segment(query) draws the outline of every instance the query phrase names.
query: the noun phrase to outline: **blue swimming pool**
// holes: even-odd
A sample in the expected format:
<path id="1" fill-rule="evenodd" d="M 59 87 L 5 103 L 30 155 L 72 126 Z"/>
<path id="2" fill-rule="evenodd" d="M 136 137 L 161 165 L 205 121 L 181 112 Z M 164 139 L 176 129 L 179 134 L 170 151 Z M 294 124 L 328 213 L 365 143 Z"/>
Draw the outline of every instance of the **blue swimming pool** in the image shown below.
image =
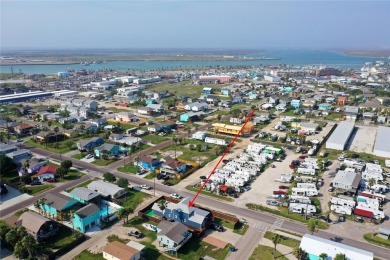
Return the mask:
<path id="1" fill-rule="evenodd" d="M 101 217 L 107 217 L 105 216 L 109 215 L 115 211 L 111 208 L 109 207 L 107 208 L 105 208 L 101 209 L 100 214 Z"/>

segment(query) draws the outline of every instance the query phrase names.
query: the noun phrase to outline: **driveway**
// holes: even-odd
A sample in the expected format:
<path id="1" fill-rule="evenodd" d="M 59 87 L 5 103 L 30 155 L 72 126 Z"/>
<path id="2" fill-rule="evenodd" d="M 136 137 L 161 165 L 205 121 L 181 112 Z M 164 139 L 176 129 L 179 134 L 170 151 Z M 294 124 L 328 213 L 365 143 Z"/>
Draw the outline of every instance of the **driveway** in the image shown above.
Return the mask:
<path id="1" fill-rule="evenodd" d="M 233 230 L 229 229 L 225 229 L 225 231 L 224 232 L 220 232 L 212 230 L 206 230 L 204 235 L 214 237 L 218 239 L 234 245 L 235 244 L 239 241 L 242 236 L 233 232 Z"/>

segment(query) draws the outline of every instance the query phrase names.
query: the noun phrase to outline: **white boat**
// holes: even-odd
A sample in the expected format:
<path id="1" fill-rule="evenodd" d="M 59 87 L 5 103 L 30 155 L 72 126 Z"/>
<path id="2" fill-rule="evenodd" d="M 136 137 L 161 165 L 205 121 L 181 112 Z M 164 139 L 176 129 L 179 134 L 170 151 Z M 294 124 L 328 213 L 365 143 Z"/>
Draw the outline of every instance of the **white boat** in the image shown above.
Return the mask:
<path id="1" fill-rule="evenodd" d="M 142 226 L 147 229 L 153 231 L 157 232 L 157 226 L 146 223 L 143 223 Z"/>

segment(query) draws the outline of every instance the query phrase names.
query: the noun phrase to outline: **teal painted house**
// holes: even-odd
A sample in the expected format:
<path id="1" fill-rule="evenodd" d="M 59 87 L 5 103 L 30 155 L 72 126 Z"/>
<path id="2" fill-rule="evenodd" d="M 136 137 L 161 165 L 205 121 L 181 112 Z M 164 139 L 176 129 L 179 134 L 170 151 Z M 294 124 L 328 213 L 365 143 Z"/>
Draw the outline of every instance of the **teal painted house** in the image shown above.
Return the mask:
<path id="1" fill-rule="evenodd" d="M 221 91 L 221 95 L 226 96 L 230 96 L 232 92 L 231 89 L 226 88 L 222 88 Z"/>
<path id="2" fill-rule="evenodd" d="M 78 187 L 74 189 L 69 193 L 69 195 L 70 197 L 84 204 L 92 203 L 99 204 L 100 204 L 100 193 L 87 189 L 89 188 L 82 187 Z"/>
<path id="3" fill-rule="evenodd" d="M 300 107 L 301 105 L 301 101 L 297 99 L 292 99 L 294 100 L 291 100 L 290 104 L 294 109 L 295 107 L 295 109 Z"/>
<path id="4" fill-rule="evenodd" d="M 152 99 L 148 99 L 145 101 L 146 105 L 152 104 L 156 104 L 157 103 L 156 100 Z"/>
<path id="5" fill-rule="evenodd" d="M 318 105 L 318 109 L 324 111 L 329 111 L 331 108 L 331 104 L 326 103 L 322 103 Z"/>
<path id="6" fill-rule="evenodd" d="M 102 155 L 102 151 L 107 150 L 107 156 L 114 156 L 119 154 L 120 149 L 118 145 L 111 144 L 107 143 L 106 143 L 102 145 L 98 147 L 97 146 L 94 150 L 94 154 L 95 152 L 96 157 L 101 157 Z"/>
<path id="7" fill-rule="evenodd" d="M 57 193 L 59 194 L 48 193 L 44 198 L 44 202 L 42 206 L 41 204 L 41 209 L 46 212 L 49 216 L 56 217 L 60 217 L 60 213 L 67 212 L 74 206 L 78 203 L 77 201 L 69 197 L 62 194 Z"/>
<path id="8" fill-rule="evenodd" d="M 87 229 L 92 227 L 93 226 L 97 225 L 98 227 L 100 224 L 100 208 L 95 204 L 91 203 L 75 212 L 73 218 L 73 225 L 74 229 L 78 230 L 83 233 L 85 233 Z"/>

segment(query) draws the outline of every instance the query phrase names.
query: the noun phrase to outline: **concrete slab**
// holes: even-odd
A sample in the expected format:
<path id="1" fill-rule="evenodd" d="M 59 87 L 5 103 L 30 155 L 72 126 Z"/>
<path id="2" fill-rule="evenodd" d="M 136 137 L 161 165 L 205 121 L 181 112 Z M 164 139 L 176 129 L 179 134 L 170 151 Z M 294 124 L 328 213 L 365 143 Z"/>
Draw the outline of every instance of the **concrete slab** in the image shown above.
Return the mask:
<path id="1" fill-rule="evenodd" d="M 235 244 L 242 236 L 233 232 L 234 231 L 230 229 L 226 229 L 224 232 L 220 232 L 212 230 L 206 230 L 205 233 L 207 236 L 211 236 L 226 242 L 231 244 Z"/>
<path id="2" fill-rule="evenodd" d="M 222 249 L 225 248 L 228 243 L 212 236 L 210 235 L 206 235 L 206 236 L 202 238 L 202 242 L 203 241 L 214 246 Z"/>
<path id="3" fill-rule="evenodd" d="M 7 194 L 0 197 L 0 210 L 4 210 L 14 205 L 33 197 L 33 196 L 23 193 L 22 193 L 18 190 L 9 186 L 7 186 L 8 193 Z"/>
<path id="4" fill-rule="evenodd" d="M 356 133 L 352 141 L 350 148 L 351 151 L 368 153 L 372 154 L 373 150 L 373 145 L 374 145 L 377 132 L 377 127 L 368 126 L 360 125 L 356 125 Z"/>

